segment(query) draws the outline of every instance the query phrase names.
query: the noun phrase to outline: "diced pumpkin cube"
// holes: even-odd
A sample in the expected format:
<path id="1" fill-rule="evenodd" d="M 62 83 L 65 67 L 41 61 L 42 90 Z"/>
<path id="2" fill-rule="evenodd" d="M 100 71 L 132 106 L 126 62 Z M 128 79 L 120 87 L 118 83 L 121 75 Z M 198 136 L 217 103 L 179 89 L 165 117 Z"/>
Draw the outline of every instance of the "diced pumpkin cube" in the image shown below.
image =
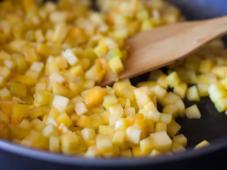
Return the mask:
<path id="1" fill-rule="evenodd" d="M 195 146 L 195 149 L 197 149 L 205 147 L 209 145 L 209 142 L 206 140 L 204 140 L 202 141 Z"/>
<path id="2" fill-rule="evenodd" d="M 120 156 L 125 157 L 130 157 L 128 158 L 132 157 L 132 152 L 129 148 L 128 150 L 125 150 L 121 151 Z"/>
<path id="3" fill-rule="evenodd" d="M 17 104 L 17 103 L 13 105 L 13 108 L 11 117 L 11 121 L 14 123 L 18 123 L 25 118 L 29 117 L 30 112 L 31 110 L 31 106 L 29 105 L 21 104 Z"/>
<path id="4" fill-rule="evenodd" d="M 171 123 L 167 125 L 167 130 L 168 134 L 172 137 L 174 136 L 180 131 L 181 127 L 176 121 L 172 120 L 172 122 Z"/>
<path id="5" fill-rule="evenodd" d="M 168 135 L 165 131 L 163 131 L 161 132 L 152 133 L 150 136 L 150 137 L 153 143 L 155 149 L 162 151 L 164 151 L 164 152 L 169 150 L 171 146 L 172 142 L 172 141 Z"/>
<path id="6" fill-rule="evenodd" d="M 70 127 L 72 125 L 72 121 L 69 116 L 65 113 L 62 113 L 58 116 L 57 121 L 59 124 L 63 124 L 67 127 Z"/>
<path id="7" fill-rule="evenodd" d="M 69 96 L 70 92 L 68 88 L 63 85 L 59 83 L 53 83 L 52 88 L 53 86 L 53 93 L 57 95 L 68 96 Z"/>
<path id="8" fill-rule="evenodd" d="M 106 153 L 112 151 L 113 147 L 111 137 L 107 135 L 98 135 L 96 138 L 96 145 L 98 150 L 102 153 Z"/>
<path id="9" fill-rule="evenodd" d="M 99 105 L 103 102 L 103 99 L 106 94 L 106 90 L 100 87 L 97 86 L 93 88 L 88 90 L 84 96 L 84 100 L 87 106 L 91 108 L 91 107 L 95 107 Z"/>
<path id="10" fill-rule="evenodd" d="M 78 59 L 76 55 L 75 55 L 71 49 L 66 49 L 66 50 L 62 52 L 62 55 L 70 65 L 75 65 L 78 61 Z"/>
<path id="11" fill-rule="evenodd" d="M 6 88 L 2 88 L 4 89 L 0 89 L 0 97 L 3 99 L 7 99 L 11 96 L 10 91 Z"/>
<path id="12" fill-rule="evenodd" d="M 113 139 L 112 140 L 113 144 L 122 145 L 126 144 L 125 143 L 125 132 L 123 131 L 116 131 L 113 135 Z"/>
<path id="13" fill-rule="evenodd" d="M 208 91 L 209 85 L 204 83 L 201 83 L 197 84 L 197 85 L 200 97 L 203 97 L 208 96 Z"/>
<path id="14" fill-rule="evenodd" d="M 13 82 L 10 87 L 10 90 L 13 95 L 20 97 L 25 97 L 27 94 L 27 89 L 25 85 L 20 83 Z"/>
<path id="15" fill-rule="evenodd" d="M 227 92 L 222 84 L 218 83 L 214 84 L 211 84 L 208 89 L 209 95 L 209 96 L 214 103 L 216 101 L 223 97 L 226 97 L 227 96 Z"/>
<path id="16" fill-rule="evenodd" d="M 117 74 L 121 72 L 122 70 L 123 72 L 124 67 L 122 62 L 120 58 L 116 57 L 112 58 L 111 58 L 108 63 L 112 71 Z"/>
<path id="17" fill-rule="evenodd" d="M 216 109 L 220 112 L 222 112 L 226 110 L 227 108 L 227 97 L 223 97 L 219 99 L 214 102 Z"/>
<path id="18" fill-rule="evenodd" d="M 85 157 L 92 158 L 94 158 L 98 156 L 99 154 L 99 153 L 96 147 L 92 146 L 90 146 L 87 150 L 85 154 Z"/>
<path id="19" fill-rule="evenodd" d="M 34 105 L 37 106 L 42 106 L 49 105 L 52 101 L 53 96 L 52 96 L 51 92 L 47 91 L 48 90 L 44 90 L 42 91 L 37 91 L 34 95 Z"/>
<path id="20" fill-rule="evenodd" d="M 55 126 L 51 125 L 47 125 L 43 130 L 43 135 L 47 137 L 49 137 L 53 135 L 57 134 L 57 130 Z"/>
<path id="21" fill-rule="evenodd" d="M 140 88 L 136 88 L 134 91 L 135 97 L 138 105 L 142 107 L 144 105 L 150 102 L 151 100 L 148 95 L 149 92 L 147 91 L 149 91 L 148 88 L 142 87 Z"/>
<path id="22" fill-rule="evenodd" d="M 99 44 L 94 50 L 95 53 L 98 57 L 102 57 L 107 54 L 108 50 L 108 47 L 104 44 Z"/>
<path id="23" fill-rule="evenodd" d="M 74 111 L 75 109 L 76 114 L 80 116 L 81 115 L 85 114 L 88 110 L 85 104 L 83 104 L 85 103 L 81 101 L 77 101 L 75 104 Z"/>
<path id="24" fill-rule="evenodd" d="M 134 89 L 129 80 L 124 80 L 122 81 L 116 82 L 113 87 L 115 91 L 116 95 L 116 96 L 120 97 L 129 98 L 131 102 L 132 101 L 134 100 L 133 88 Z"/>
<path id="25" fill-rule="evenodd" d="M 175 143 L 173 140 L 172 147 L 172 151 L 175 152 L 181 152 L 186 150 L 186 148 L 178 143 Z"/>
<path id="26" fill-rule="evenodd" d="M 192 119 L 200 119 L 201 118 L 201 114 L 197 106 L 198 105 L 193 105 L 187 108 L 186 109 L 185 113 L 186 113 L 187 118 Z"/>
<path id="27" fill-rule="evenodd" d="M 81 133 L 84 140 L 87 141 L 94 139 L 96 134 L 94 129 L 89 128 L 85 128 L 81 130 Z"/>
<path id="28" fill-rule="evenodd" d="M 68 32 L 68 27 L 64 24 L 57 24 L 55 27 L 55 29 L 53 33 L 52 40 L 54 43 L 63 43 L 61 42 L 65 39 Z"/>
<path id="29" fill-rule="evenodd" d="M 84 128 L 88 127 L 89 128 L 94 127 L 92 125 L 92 121 L 90 117 L 83 115 L 79 117 L 79 119 L 77 123 L 78 127 L 83 127 Z"/>
<path id="30" fill-rule="evenodd" d="M 117 98 L 115 97 L 117 96 L 112 95 L 110 96 L 105 96 L 103 102 L 103 106 L 107 109 L 111 106 L 117 104 L 118 102 Z"/>
<path id="31" fill-rule="evenodd" d="M 168 114 L 161 113 L 160 116 L 160 121 L 166 123 L 164 124 L 169 124 L 172 120 L 172 115 Z"/>
<path id="32" fill-rule="evenodd" d="M 26 75 L 20 75 L 16 77 L 16 79 L 19 83 L 24 84 L 29 86 L 34 85 L 37 83 L 37 78 L 34 78 L 30 76 Z"/>
<path id="33" fill-rule="evenodd" d="M 196 86 L 192 86 L 188 88 L 187 95 L 187 99 L 190 101 L 199 101 L 200 99 L 198 90 Z"/>
<path id="34" fill-rule="evenodd" d="M 69 102 L 69 99 L 63 96 L 57 95 L 55 95 L 53 99 L 52 105 L 58 110 L 60 111 L 64 111 L 66 108 Z"/>
<path id="35" fill-rule="evenodd" d="M 181 81 L 177 73 L 178 72 L 173 72 L 167 76 L 168 85 L 171 87 L 174 87 L 178 85 Z"/>
<path id="36" fill-rule="evenodd" d="M 150 120 L 152 120 L 156 122 L 159 121 L 160 115 L 160 114 L 156 108 L 156 106 L 151 102 L 150 102 L 145 105 L 144 106 L 142 110 L 141 108 L 141 112 L 144 116 L 146 118 Z"/>
<path id="37" fill-rule="evenodd" d="M 126 133 L 128 141 L 129 141 L 135 144 L 138 144 L 140 140 L 141 136 L 141 130 L 139 128 L 131 126 L 132 127 L 128 127 L 126 131 Z"/>
<path id="38" fill-rule="evenodd" d="M 60 139 L 58 137 L 52 136 L 49 138 L 49 150 L 52 152 L 60 152 Z"/>
<path id="39" fill-rule="evenodd" d="M 147 154 L 151 152 L 154 148 L 154 144 L 151 137 L 148 137 L 140 141 L 140 148 L 142 151 L 143 152 Z"/>
<path id="40" fill-rule="evenodd" d="M 98 133 L 102 135 L 106 135 L 113 136 L 114 132 L 114 129 L 112 127 L 104 125 L 100 125 L 102 126 L 99 126 Z"/>
<path id="41" fill-rule="evenodd" d="M 37 44 L 36 50 L 38 54 L 42 55 L 43 56 L 49 56 L 51 54 L 51 50 L 49 46 L 47 44 L 41 43 L 42 44 Z"/>
<path id="42" fill-rule="evenodd" d="M 154 86 L 150 88 L 151 92 L 156 95 L 159 100 L 160 100 L 165 96 L 167 92 L 166 89 L 165 89 L 162 87 L 158 85 L 156 86 Z"/>
<path id="43" fill-rule="evenodd" d="M 187 139 L 183 134 L 179 134 L 181 135 L 174 136 L 173 141 L 175 143 L 177 143 L 183 146 L 186 146 L 187 144 Z"/>
<path id="44" fill-rule="evenodd" d="M 134 146 L 132 149 L 133 156 L 136 157 L 143 157 L 147 154 L 143 152 L 139 146 Z"/>
<path id="45" fill-rule="evenodd" d="M 178 113 L 178 109 L 176 105 L 174 104 L 167 104 L 169 105 L 165 105 L 163 109 L 163 113 L 166 113 L 174 116 Z"/>
<path id="46" fill-rule="evenodd" d="M 184 98 L 186 94 L 187 88 L 187 84 L 183 83 L 181 83 L 177 85 L 174 87 L 174 93 L 178 94 L 181 98 Z"/>
<path id="47" fill-rule="evenodd" d="M 157 124 L 156 122 L 155 130 L 156 132 L 165 131 L 167 130 L 167 124 L 166 124 L 162 122 L 158 122 Z"/>
<path id="48" fill-rule="evenodd" d="M 73 133 L 69 132 L 61 136 L 61 149 L 63 153 L 70 155 L 77 154 L 81 153 L 84 149 L 84 146 L 83 146 L 81 137 L 79 136 L 75 133 Z"/>
<path id="49" fill-rule="evenodd" d="M 199 71 L 202 73 L 207 73 L 211 71 L 214 65 L 214 62 L 210 59 L 206 59 L 200 62 Z"/>
<path id="50" fill-rule="evenodd" d="M 161 155 L 161 152 L 159 150 L 153 149 L 150 154 L 149 156 L 153 157 L 156 156 Z"/>
<path id="51" fill-rule="evenodd" d="M 40 133 L 36 131 L 32 130 L 22 141 L 21 144 L 29 147 L 34 147 L 34 148 L 47 150 L 49 146 L 48 139 L 45 137 Z"/>
<path id="52" fill-rule="evenodd" d="M 10 131 L 9 127 L 6 123 L 0 122 L 0 137 L 1 139 L 5 139 L 5 140 L 9 139 L 10 135 Z"/>
<path id="53" fill-rule="evenodd" d="M 116 121 L 123 117 L 124 110 L 123 109 L 121 105 L 115 105 L 110 107 L 109 106 L 108 110 L 110 114 L 109 117 L 109 124 L 111 125 L 115 125 Z"/>

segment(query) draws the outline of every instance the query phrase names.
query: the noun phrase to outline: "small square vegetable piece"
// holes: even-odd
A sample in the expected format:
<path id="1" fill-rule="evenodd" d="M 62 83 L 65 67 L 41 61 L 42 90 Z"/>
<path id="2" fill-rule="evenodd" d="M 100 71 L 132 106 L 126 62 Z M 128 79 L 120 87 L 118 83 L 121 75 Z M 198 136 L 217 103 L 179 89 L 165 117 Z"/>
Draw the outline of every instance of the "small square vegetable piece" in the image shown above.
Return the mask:
<path id="1" fill-rule="evenodd" d="M 186 117 L 190 119 L 200 119 L 201 118 L 201 114 L 197 106 L 198 105 L 193 104 L 195 105 L 189 106 L 191 107 L 186 108 Z"/>

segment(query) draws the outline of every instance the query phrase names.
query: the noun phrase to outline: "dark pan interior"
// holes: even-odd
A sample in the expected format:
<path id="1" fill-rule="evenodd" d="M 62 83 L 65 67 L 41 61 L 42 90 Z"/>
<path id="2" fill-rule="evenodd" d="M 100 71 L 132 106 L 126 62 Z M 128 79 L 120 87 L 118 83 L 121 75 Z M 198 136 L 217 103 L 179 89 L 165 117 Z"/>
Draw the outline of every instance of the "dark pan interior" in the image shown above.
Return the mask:
<path id="1" fill-rule="evenodd" d="M 207 98 L 203 98 L 198 104 L 200 110 L 202 114 L 202 118 L 199 120 L 179 119 L 179 121 L 182 126 L 182 133 L 188 137 L 188 146 L 191 147 L 201 141 L 205 139 L 211 142 L 227 140 L 227 116 L 223 113 L 218 112 L 211 101 Z M 174 4 L 180 8 L 184 16 L 189 20 L 200 19 L 204 19 L 216 17 L 223 15 L 227 15 L 227 1 L 223 0 L 170 0 L 170 2 Z M 223 37 L 223 41 L 225 42 L 225 45 L 227 45 L 227 37 Z M 191 102 L 185 101 L 186 105 L 192 104 Z"/>

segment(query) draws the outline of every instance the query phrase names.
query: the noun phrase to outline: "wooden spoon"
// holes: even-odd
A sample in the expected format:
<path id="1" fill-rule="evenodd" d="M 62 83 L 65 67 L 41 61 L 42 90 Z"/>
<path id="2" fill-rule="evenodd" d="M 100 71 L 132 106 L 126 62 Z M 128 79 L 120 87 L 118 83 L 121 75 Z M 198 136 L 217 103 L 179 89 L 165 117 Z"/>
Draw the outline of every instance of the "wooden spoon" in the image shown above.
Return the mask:
<path id="1" fill-rule="evenodd" d="M 172 62 L 185 56 L 210 41 L 214 39 L 227 33 L 227 16 L 201 21 L 184 22 L 166 26 L 140 33 L 139 33 L 132 37 L 127 41 L 127 45 L 129 48 L 129 55 L 124 63 L 125 69 L 119 76 L 118 80 L 119 79 L 131 78 L 153 70 L 167 65 Z M 117 80 L 113 73 L 109 73 L 105 78 L 101 84 L 104 85 L 109 85 Z"/>

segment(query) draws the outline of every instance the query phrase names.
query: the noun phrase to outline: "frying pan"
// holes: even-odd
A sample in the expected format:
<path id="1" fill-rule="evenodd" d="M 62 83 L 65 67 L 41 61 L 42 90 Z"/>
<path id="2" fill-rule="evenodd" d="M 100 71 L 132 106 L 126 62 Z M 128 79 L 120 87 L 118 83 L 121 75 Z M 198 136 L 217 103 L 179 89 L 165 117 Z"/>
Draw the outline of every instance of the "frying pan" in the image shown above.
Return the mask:
<path id="1" fill-rule="evenodd" d="M 170 170 L 189 169 L 217 169 L 215 170 L 227 169 L 227 116 L 223 113 L 218 113 L 213 105 L 208 98 L 203 98 L 198 104 L 202 114 L 202 119 L 198 120 L 194 120 L 180 119 L 178 120 L 182 126 L 182 133 L 188 137 L 188 141 L 189 147 L 187 151 L 153 158 L 130 158 L 96 159 L 91 159 L 79 157 L 72 157 L 59 154 L 54 154 L 27 148 L 4 141 L 0 141 L 0 170 L 88 170 L 92 169 L 99 170 L 116 170 L 147 169 L 161 170 L 166 169 Z M 186 18 L 191 20 L 209 18 L 215 17 L 223 15 L 227 15 L 227 0 L 170 0 L 171 2 L 179 7 Z M 192 146 L 204 139 L 208 139 L 211 143 L 210 146 L 197 150 L 193 150 Z M 136 81 L 143 79 L 143 75 L 139 79 L 133 80 Z M 186 101 L 186 105 L 191 104 Z"/>

